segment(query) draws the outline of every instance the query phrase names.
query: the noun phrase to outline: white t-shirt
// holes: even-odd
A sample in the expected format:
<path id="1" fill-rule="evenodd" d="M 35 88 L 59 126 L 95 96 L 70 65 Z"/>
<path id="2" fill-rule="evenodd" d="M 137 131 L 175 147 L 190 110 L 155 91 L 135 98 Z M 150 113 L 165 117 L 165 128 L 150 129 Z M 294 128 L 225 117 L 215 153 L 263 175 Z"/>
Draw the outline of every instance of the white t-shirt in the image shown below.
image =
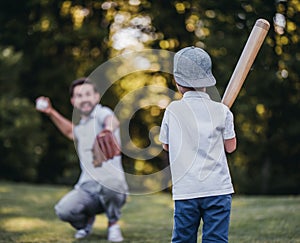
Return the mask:
<path id="1" fill-rule="evenodd" d="M 101 167 L 96 167 L 92 164 L 93 160 L 92 148 L 97 134 L 103 130 L 104 122 L 106 117 L 113 114 L 112 110 L 107 107 L 102 106 L 98 104 L 94 109 L 90 115 L 86 120 L 81 120 L 79 124 L 75 126 L 74 131 L 75 139 L 76 143 L 76 147 L 79 157 L 81 169 L 81 174 L 78 182 L 75 187 L 79 186 L 84 183 L 88 181 L 97 181 L 102 185 L 106 187 L 121 193 L 127 193 L 128 187 L 125 176 L 121 161 L 121 156 L 115 156 L 114 158 L 107 161 L 103 162 Z M 119 142 L 120 141 L 119 128 L 113 133 Z"/>
<path id="2" fill-rule="evenodd" d="M 225 105 L 211 100 L 207 93 L 195 91 L 189 91 L 184 94 L 182 99 L 177 101 L 173 101 L 166 109 L 162 123 L 159 139 L 163 143 L 169 145 L 169 154 L 173 188 L 173 199 L 178 200 L 229 194 L 234 192 L 232 184 L 224 147 L 224 140 L 234 138 L 235 134 L 232 113 Z"/>

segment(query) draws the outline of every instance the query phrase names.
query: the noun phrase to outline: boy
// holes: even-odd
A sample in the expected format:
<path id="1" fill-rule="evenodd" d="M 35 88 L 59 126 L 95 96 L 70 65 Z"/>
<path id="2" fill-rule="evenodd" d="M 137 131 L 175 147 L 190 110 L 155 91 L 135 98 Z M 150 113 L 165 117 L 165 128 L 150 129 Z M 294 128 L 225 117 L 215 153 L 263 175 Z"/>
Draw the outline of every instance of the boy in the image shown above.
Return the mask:
<path id="1" fill-rule="evenodd" d="M 179 92 L 183 94 L 183 98 L 177 101 L 173 101 L 166 109 L 161 127 L 160 138 L 164 149 L 169 152 L 173 189 L 173 198 L 175 202 L 174 217 L 174 224 L 172 238 L 172 243 L 196 243 L 198 231 L 201 219 L 203 220 L 202 242 L 228 242 L 228 234 L 231 204 L 231 194 L 234 193 L 225 152 L 232 153 L 236 148 L 236 141 L 232 114 L 226 106 L 218 102 L 212 101 L 206 92 L 206 88 L 215 85 L 216 81 L 211 71 L 211 60 L 209 56 L 204 50 L 194 47 L 187 47 L 174 54 L 174 78 Z"/>

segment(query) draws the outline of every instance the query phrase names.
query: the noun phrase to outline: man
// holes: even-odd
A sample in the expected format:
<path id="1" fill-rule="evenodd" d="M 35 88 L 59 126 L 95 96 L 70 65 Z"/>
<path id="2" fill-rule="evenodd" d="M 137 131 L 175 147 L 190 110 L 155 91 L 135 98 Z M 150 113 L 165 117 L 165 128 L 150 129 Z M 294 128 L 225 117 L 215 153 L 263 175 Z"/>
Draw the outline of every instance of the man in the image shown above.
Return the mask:
<path id="1" fill-rule="evenodd" d="M 71 104 L 80 112 L 80 122 L 75 126 L 73 132 L 73 124 L 52 107 L 50 100 L 46 97 L 38 97 L 37 103 L 41 101 L 47 102 L 47 107 L 42 107 L 36 106 L 38 110 L 48 115 L 53 122 L 64 135 L 75 142 L 80 161 L 81 171 L 80 177 L 73 190 L 64 196 L 55 206 L 56 213 L 61 220 L 68 222 L 77 230 L 75 238 L 79 239 L 88 236 L 91 232 L 96 214 L 106 213 L 108 220 L 108 240 L 112 242 L 119 242 L 123 241 L 122 233 L 118 224 L 121 214 L 121 208 L 125 202 L 128 189 L 121 161 L 121 156 L 115 156 L 96 168 L 93 164 L 94 157 L 93 150 L 93 146 L 97 135 L 104 130 L 111 130 L 118 141 L 120 141 L 119 130 L 119 122 L 110 108 L 99 105 L 100 95 L 94 83 L 86 78 L 81 78 L 72 82 L 70 88 Z"/>

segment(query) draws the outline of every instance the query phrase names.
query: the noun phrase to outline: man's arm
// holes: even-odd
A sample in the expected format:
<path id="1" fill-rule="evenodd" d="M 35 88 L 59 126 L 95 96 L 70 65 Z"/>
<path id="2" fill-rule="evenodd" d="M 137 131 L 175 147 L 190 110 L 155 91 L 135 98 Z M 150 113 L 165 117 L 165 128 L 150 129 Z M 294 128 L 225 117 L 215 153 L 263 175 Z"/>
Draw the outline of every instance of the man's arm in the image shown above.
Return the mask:
<path id="1" fill-rule="evenodd" d="M 115 115 L 110 115 L 106 117 L 104 121 L 104 129 L 108 130 L 113 132 L 114 131 L 119 127 L 120 123 L 116 117 Z"/>
<path id="2" fill-rule="evenodd" d="M 73 127 L 73 126 L 72 122 L 64 117 L 58 112 L 54 109 L 52 108 L 51 112 L 49 113 L 49 117 L 61 132 L 64 135 L 71 140 L 74 140 Z"/>
<path id="3" fill-rule="evenodd" d="M 60 131 L 60 132 L 68 138 L 74 141 L 73 126 L 72 122 L 63 116 L 56 110 L 53 107 L 48 97 L 40 97 L 36 100 L 41 99 L 45 100 L 48 104 L 47 108 L 43 109 L 35 108 L 39 111 L 44 113 L 48 115 L 52 121 Z"/>

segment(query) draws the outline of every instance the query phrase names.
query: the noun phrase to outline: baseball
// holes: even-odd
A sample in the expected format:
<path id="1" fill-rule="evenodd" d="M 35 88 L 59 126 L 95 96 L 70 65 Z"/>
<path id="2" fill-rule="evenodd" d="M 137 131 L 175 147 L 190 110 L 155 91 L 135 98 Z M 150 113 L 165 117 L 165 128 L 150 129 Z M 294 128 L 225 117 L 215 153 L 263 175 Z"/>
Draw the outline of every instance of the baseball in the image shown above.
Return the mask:
<path id="1" fill-rule="evenodd" d="M 47 108 L 48 106 L 48 102 L 47 101 L 42 99 L 38 99 L 36 103 L 36 108 L 40 110 L 43 110 Z"/>

